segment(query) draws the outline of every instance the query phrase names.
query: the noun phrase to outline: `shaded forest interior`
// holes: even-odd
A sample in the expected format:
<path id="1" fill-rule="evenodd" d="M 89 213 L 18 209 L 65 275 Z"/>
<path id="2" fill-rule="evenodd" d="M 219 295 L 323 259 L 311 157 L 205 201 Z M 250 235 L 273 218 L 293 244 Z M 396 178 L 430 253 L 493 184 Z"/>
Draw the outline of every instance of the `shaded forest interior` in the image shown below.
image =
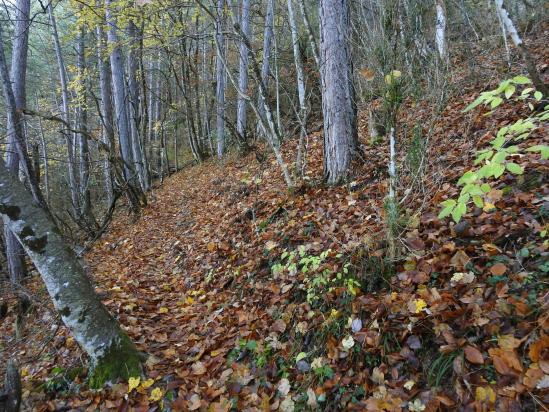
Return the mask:
<path id="1" fill-rule="evenodd" d="M 4 0 L 0 9 L 0 151 L 0 212 L 2 219 L 0 265 L 0 377 L 0 411 L 364 411 L 549 411 L 549 194 L 548 177 L 549 65 L 549 2 L 517 0 L 85 0 L 56 1 Z"/>

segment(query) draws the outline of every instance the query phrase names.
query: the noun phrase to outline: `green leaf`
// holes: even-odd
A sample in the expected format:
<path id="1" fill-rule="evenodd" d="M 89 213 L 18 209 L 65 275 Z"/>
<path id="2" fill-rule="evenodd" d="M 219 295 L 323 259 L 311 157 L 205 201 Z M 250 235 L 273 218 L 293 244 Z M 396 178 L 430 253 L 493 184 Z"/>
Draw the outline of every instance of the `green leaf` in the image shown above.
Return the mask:
<path id="1" fill-rule="evenodd" d="M 476 165 L 480 163 L 485 160 L 489 160 L 492 156 L 494 152 L 491 150 L 485 150 L 478 152 L 478 154 L 476 160 L 475 158 L 474 164 Z"/>
<path id="2" fill-rule="evenodd" d="M 523 96 L 528 94 L 532 92 L 534 89 L 531 87 L 524 89 L 521 94 L 522 96 L 523 94 Z"/>
<path id="3" fill-rule="evenodd" d="M 447 206 L 441 210 L 441 211 L 438 216 L 439 219 L 443 219 L 450 215 L 452 212 L 454 208 L 454 205 L 450 205 L 452 206 Z"/>
<path id="4" fill-rule="evenodd" d="M 304 359 L 308 356 L 307 353 L 304 352 L 300 352 L 296 357 L 295 361 L 297 362 L 295 363 L 299 362 L 299 361 Z"/>
<path id="5" fill-rule="evenodd" d="M 476 195 L 474 196 L 473 197 L 473 201 L 478 208 L 482 208 L 484 204 L 483 200 L 481 196 Z"/>
<path id="6" fill-rule="evenodd" d="M 505 167 L 503 165 L 499 164 L 494 164 L 493 166 L 494 168 L 493 175 L 495 178 L 499 178 L 504 172 L 505 171 Z"/>
<path id="7" fill-rule="evenodd" d="M 511 162 L 508 162 L 506 165 L 507 170 L 512 173 L 515 174 L 520 175 L 524 173 L 524 168 L 519 165 L 515 163 Z"/>
<path id="8" fill-rule="evenodd" d="M 464 193 L 466 194 L 462 194 L 458 199 L 458 207 L 461 204 L 466 204 L 470 199 L 471 195 L 468 193 Z"/>
<path id="9" fill-rule="evenodd" d="M 520 75 L 519 76 L 515 76 L 512 80 L 515 84 L 523 85 L 524 84 L 529 84 L 531 83 L 530 79 L 524 76 Z"/>
<path id="10" fill-rule="evenodd" d="M 448 206 L 454 207 L 456 205 L 456 201 L 453 199 L 448 199 L 448 200 L 441 202 L 441 205 L 445 207 L 450 207 Z"/>
<path id="11" fill-rule="evenodd" d="M 458 203 L 452 212 L 452 216 L 453 220 L 457 223 L 461 220 L 462 216 L 466 213 L 466 204 L 464 203 Z"/>
<path id="12" fill-rule="evenodd" d="M 482 95 L 481 95 L 470 104 L 463 110 L 464 113 L 469 111 L 475 108 L 481 104 L 485 101 L 485 97 Z"/>
<path id="13" fill-rule="evenodd" d="M 492 161 L 494 163 L 503 163 L 505 160 L 508 154 L 503 151 L 499 151 L 493 156 Z"/>
<path id="14" fill-rule="evenodd" d="M 457 185 L 460 185 L 467 184 L 475 182 L 478 178 L 477 174 L 471 171 L 468 171 L 458 180 Z"/>
<path id="15" fill-rule="evenodd" d="M 508 99 L 513 95 L 516 89 L 514 85 L 510 84 L 505 90 L 505 97 Z"/>
<path id="16" fill-rule="evenodd" d="M 537 152 L 541 153 L 542 159 L 546 159 L 545 160 L 549 158 L 549 146 L 545 145 L 535 145 L 525 150 L 528 152 Z"/>
<path id="17" fill-rule="evenodd" d="M 505 142 L 505 137 L 504 135 L 500 135 L 491 141 L 490 144 L 495 147 L 494 148 L 498 149 L 502 147 Z"/>
<path id="18" fill-rule="evenodd" d="M 483 193 L 487 193 L 491 190 L 491 186 L 487 183 L 484 183 L 481 185 L 481 189 Z"/>
<path id="19" fill-rule="evenodd" d="M 536 91 L 534 94 L 534 98 L 539 101 L 541 101 L 543 97 L 543 95 L 540 91 Z"/>
<path id="20" fill-rule="evenodd" d="M 490 103 L 491 110 L 492 109 L 494 109 L 500 105 L 503 101 L 504 100 L 500 97 L 495 97 Z"/>

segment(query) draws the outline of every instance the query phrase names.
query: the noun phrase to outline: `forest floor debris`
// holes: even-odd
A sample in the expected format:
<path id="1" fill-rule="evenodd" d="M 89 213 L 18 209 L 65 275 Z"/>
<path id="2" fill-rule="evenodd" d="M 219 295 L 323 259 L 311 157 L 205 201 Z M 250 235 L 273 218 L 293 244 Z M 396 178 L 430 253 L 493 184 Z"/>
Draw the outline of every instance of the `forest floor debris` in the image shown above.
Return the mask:
<path id="1" fill-rule="evenodd" d="M 155 193 L 137 224 L 128 224 L 126 216 L 119 216 L 109 231 L 85 257 L 100 297 L 140 349 L 149 354 L 143 376 L 93 393 L 85 388 L 86 364 L 79 349 L 47 304 L 39 304 L 46 294 L 36 277 L 29 286 L 36 298 L 35 308 L 27 321 L 27 334 L 19 341 L 13 341 L 13 310 L 1 328 L 0 349 L 21 359 L 25 408 L 36 410 L 213 410 L 395 410 L 426 411 L 464 406 L 470 410 L 547 410 L 549 381 L 548 251 L 540 232 L 546 230 L 549 210 L 548 163 L 535 154 L 519 160 L 529 173 L 519 178 L 507 175 L 494 195 L 493 209 L 470 212 L 459 226 L 437 218 L 440 200 L 457 189 L 452 185 L 471 163 L 473 154 L 501 127 L 525 114 L 522 105 L 508 103 L 488 118 L 481 109 L 464 115 L 462 109 L 475 98 L 479 91 L 472 87 L 448 104 L 429 133 L 431 180 L 418 184 L 410 180 L 411 191 L 401 213 L 400 259 L 394 267 L 384 259 L 388 144 L 368 144 L 367 116 L 361 116 L 359 126 L 366 162 L 355 169 L 355 180 L 345 187 L 324 188 L 317 179 L 322 175 L 322 140 L 320 132 L 309 136 L 305 184 L 289 195 L 273 159 L 258 163 L 254 154 L 229 160 L 223 166 L 211 161 L 171 176 Z M 410 132 L 415 124 L 433 116 L 431 107 L 402 108 L 403 122 Z M 531 141 L 547 139 L 547 127 L 533 133 Z M 292 141 L 285 146 L 286 156 L 295 152 Z M 546 49 L 537 54 L 549 62 Z"/>

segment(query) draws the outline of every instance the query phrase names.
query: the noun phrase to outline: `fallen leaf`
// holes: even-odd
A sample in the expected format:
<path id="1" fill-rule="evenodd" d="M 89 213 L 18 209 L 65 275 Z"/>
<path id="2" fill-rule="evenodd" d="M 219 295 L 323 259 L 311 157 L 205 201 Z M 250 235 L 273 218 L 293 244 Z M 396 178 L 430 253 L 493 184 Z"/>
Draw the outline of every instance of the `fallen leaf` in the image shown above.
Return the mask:
<path id="1" fill-rule="evenodd" d="M 465 358 L 471 363 L 480 365 L 484 364 L 484 359 L 482 353 L 476 348 L 472 346 L 469 345 L 464 348 Z"/>
<path id="2" fill-rule="evenodd" d="M 500 276 L 506 273 L 507 269 L 507 267 L 503 264 L 501 263 L 497 263 L 490 268 L 490 272 L 495 276 Z"/>

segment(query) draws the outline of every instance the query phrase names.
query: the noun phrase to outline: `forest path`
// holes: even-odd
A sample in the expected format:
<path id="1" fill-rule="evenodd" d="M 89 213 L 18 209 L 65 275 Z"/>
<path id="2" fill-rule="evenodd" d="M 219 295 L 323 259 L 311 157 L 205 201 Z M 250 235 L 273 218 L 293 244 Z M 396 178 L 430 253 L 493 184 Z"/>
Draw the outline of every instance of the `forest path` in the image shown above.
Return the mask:
<path id="1" fill-rule="evenodd" d="M 141 350 L 151 355 L 146 363 L 146 376 L 167 382 L 166 390 L 178 388 L 180 402 L 192 402 L 180 406 L 184 409 L 191 408 L 198 396 L 208 404 L 226 390 L 225 382 L 234 371 L 227 366 L 227 355 L 235 345 L 235 340 L 257 334 L 260 329 L 268 329 L 270 316 L 265 312 L 264 294 L 251 300 L 243 298 L 244 290 L 226 285 L 216 285 L 211 276 L 218 268 L 212 258 L 222 256 L 230 260 L 237 255 L 226 256 L 229 251 L 228 241 L 216 238 L 225 234 L 222 230 L 214 232 L 224 219 L 226 211 L 216 200 L 221 195 L 211 174 L 220 174 L 216 165 L 201 165 L 173 175 L 155 192 L 149 205 L 135 224 L 128 224 L 126 219 L 119 219 L 86 257 L 91 267 L 98 290 L 107 298 L 103 300 Z M 145 397 L 139 403 L 147 401 Z"/>

